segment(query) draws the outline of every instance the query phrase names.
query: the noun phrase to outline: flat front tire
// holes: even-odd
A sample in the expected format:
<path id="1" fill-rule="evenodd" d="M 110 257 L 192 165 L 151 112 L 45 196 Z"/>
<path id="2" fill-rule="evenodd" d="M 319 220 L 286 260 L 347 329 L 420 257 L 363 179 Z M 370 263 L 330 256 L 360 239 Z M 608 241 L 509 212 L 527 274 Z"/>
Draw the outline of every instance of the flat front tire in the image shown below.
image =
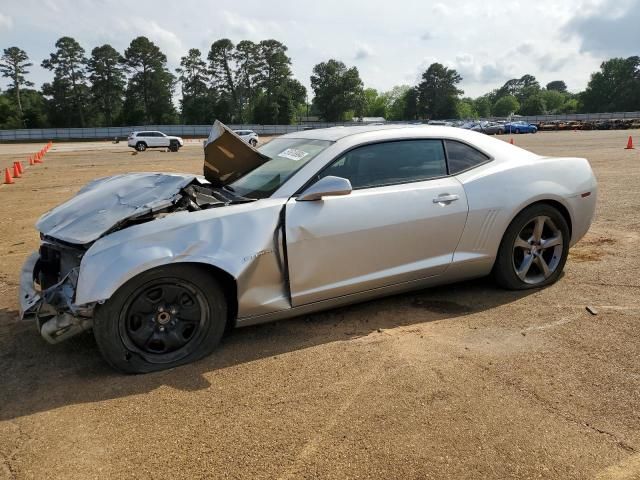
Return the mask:
<path id="1" fill-rule="evenodd" d="M 570 239 L 570 232 L 567 222 L 561 213 L 551 205 L 543 204 L 536 204 L 525 209 L 516 216 L 507 229 L 501 242 L 493 271 L 494 278 L 501 287 L 512 290 L 519 290 L 543 287 L 551 284 L 557 281 L 561 274 L 567 259 Z"/>
<path id="2" fill-rule="evenodd" d="M 225 329 L 227 317 L 227 307 L 225 297 L 216 279 L 196 265 L 175 264 L 156 268 L 138 275 L 125 284 L 108 300 L 102 305 L 98 305 L 94 313 L 94 334 L 99 348 L 106 361 L 114 368 L 125 373 L 144 373 L 171 368 L 197 360 L 211 353 L 220 341 Z"/>

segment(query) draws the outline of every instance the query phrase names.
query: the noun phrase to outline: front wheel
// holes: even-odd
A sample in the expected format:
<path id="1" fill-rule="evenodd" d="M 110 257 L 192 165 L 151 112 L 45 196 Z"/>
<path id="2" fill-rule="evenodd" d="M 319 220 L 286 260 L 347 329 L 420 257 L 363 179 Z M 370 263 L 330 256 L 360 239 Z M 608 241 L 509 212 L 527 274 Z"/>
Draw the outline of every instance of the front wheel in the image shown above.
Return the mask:
<path id="1" fill-rule="evenodd" d="M 211 353 L 219 342 L 225 329 L 227 317 L 226 301 L 222 291 L 215 280 L 198 266 L 177 264 L 161 267 L 142 273 L 125 284 L 108 300 L 102 305 L 98 305 L 94 314 L 94 334 L 99 348 L 106 361 L 114 368 L 126 373 L 144 373 L 166 369 L 194 361 Z"/>
<path id="2" fill-rule="evenodd" d="M 257 146 L 258 142 L 256 139 L 251 139 L 249 143 L 250 143 L 251 146 L 255 148 Z"/>
<path id="3" fill-rule="evenodd" d="M 560 212 L 554 207 L 544 204 L 539 204 L 528 207 L 515 217 L 504 234 L 493 271 L 497 283 L 504 288 L 515 290 L 520 290 L 541 287 L 552 284 L 559 278 L 567 259 L 570 235 L 568 224 Z"/>

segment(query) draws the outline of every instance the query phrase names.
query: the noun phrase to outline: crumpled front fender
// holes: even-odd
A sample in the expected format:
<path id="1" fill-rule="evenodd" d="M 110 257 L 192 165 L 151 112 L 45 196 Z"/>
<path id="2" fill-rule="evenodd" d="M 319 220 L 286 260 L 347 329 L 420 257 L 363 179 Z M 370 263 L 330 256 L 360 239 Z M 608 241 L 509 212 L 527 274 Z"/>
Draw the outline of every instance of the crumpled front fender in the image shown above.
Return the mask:
<path id="1" fill-rule="evenodd" d="M 284 282 L 281 249 L 275 245 L 280 214 L 284 199 L 266 199 L 253 203 L 195 212 L 179 212 L 166 217 L 118 231 L 95 242 L 82 258 L 75 302 L 80 305 L 107 300 L 126 282 L 140 273 L 159 266 L 183 262 L 207 264 L 223 270 L 236 279 L 238 294 L 238 317 L 249 316 L 282 310 L 290 307 L 287 291 Z"/>

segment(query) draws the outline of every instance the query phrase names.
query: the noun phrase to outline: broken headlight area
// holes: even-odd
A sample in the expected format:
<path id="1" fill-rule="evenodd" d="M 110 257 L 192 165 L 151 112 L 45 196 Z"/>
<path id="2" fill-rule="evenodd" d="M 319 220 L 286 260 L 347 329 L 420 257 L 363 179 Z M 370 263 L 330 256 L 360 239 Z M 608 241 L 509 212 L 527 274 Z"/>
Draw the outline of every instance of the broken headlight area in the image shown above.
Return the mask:
<path id="1" fill-rule="evenodd" d="M 35 317 L 40 334 L 50 343 L 57 343 L 90 328 L 92 324 L 93 305 L 80 307 L 74 304 L 74 299 L 81 259 L 85 252 L 84 248 L 54 241 L 45 237 L 39 251 L 33 254 L 24 265 L 21 277 L 21 290 L 20 297 L 22 317 Z"/>

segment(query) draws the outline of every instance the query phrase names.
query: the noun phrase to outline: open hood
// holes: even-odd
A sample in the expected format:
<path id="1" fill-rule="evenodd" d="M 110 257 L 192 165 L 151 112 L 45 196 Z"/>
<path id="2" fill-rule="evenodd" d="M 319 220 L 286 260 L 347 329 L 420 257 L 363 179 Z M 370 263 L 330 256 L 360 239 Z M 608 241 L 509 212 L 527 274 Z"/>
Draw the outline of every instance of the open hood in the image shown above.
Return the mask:
<path id="1" fill-rule="evenodd" d="M 231 183 L 271 159 L 246 143 L 237 135 L 222 123 L 216 120 L 209 136 L 204 145 L 204 177 L 215 186 L 220 187 Z"/>
<path id="2" fill-rule="evenodd" d="M 125 221 L 134 218 L 139 218 L 170 207 L 181 198 L 180 189 L 199 179 L 194 175 L 166 174 L 157 173 L 132 173 L 98 179 L 86 185 L 73 198 L 44 214 L 35 226 L 43 234 L 70 243 L 83 245 L 93 242 Z"/>

